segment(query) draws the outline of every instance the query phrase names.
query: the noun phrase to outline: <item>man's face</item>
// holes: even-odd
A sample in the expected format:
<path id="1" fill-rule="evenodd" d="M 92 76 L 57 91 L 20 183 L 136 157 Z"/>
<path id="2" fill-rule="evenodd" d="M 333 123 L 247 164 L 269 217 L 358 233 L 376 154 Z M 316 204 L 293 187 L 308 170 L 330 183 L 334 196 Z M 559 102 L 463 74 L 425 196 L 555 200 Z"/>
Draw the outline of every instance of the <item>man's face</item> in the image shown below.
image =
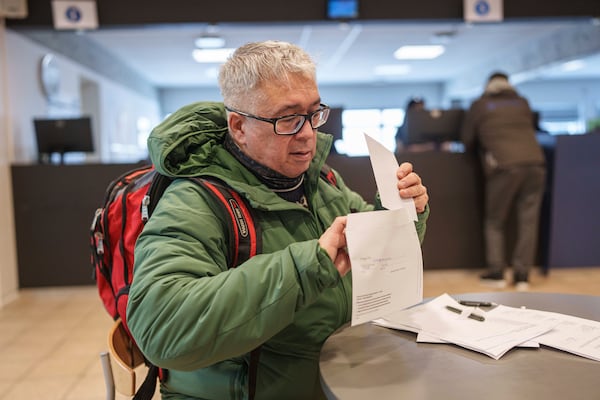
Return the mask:
<path id="1" fill-rule="evenodd" d="M 233 138 L 245 154 L 254 160 L 266 166 L 283 175 L 291 178 L 299 176 L 307 170 L 316 152 L 316 132 L 307 120 L 299 132 L 294 135 L 277 135 L 274 131 L 274 127 L 271 123 L 257 120 L 234 113 L 230 113 L 228 121 Z M 274 118 L 294 114 L 307 114 L 319 109 L 321 99 L 319 95 L 316 83 L 312 80 L 301 77 L 292 77 L 288 85 L 283 85 L 279 82 L 265 85 L 261 90 L 265 101 L 256 105 L 255 109 L 249 110 L 240 108 L 240 110 L 265 118 Z"/>

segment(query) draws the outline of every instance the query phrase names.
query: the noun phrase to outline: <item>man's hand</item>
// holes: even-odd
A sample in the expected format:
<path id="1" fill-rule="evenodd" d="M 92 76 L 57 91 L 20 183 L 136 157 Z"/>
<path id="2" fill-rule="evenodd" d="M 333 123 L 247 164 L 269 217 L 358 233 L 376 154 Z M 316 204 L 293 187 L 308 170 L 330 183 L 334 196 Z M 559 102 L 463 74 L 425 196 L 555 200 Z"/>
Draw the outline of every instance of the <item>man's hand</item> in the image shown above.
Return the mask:
<path id="1" fill-rule="evenodd" d="M 345 230 L 347 221 L 347 217 L 343 216 L 335 219 L 331 225 L 323 234 L 319 239 L 319 244 L 328 254 L 334 263 L 341 276 L 344 276 L 351 268 L 349 257 L 345 249 L 346 247 L 346 243 Z"/>
<path id="2" fill-rule="evenodd" d="M 429 197 L 427 193 L 427 188 L 423 185 L 420 177 L 413 171 L 413 167 L 411 163 L 405 162 L 398 167 L 397 172 L 399 195 L 403 198 L 413 198 L 417 213 L 422 213 L 427 205 Z"/>

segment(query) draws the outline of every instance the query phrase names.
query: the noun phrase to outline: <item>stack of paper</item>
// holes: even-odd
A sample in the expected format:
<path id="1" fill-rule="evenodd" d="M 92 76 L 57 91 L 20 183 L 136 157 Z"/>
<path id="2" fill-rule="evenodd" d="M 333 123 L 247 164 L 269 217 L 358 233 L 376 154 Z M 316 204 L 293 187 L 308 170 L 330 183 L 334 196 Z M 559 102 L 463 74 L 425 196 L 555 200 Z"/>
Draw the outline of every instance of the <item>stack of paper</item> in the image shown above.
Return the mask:
<path id="1" fill-rule="evenodd" d="M 541 311 L 508 307 L 500 305 L 488 311 L 479 308 L 463 306 L 446 293 L 428 302 L 388 315 L 384 318 L 372 321 L 378 325 L 395 329 L 411 331 L 417 333 L 417 342 L 442 343 L 452 343 L 487 355 L 497 360 L 509 350 L 517 346 L 534 346 L 545 345 L 595 360 L 600 361 L 600 322 L 560 314 Z"/>

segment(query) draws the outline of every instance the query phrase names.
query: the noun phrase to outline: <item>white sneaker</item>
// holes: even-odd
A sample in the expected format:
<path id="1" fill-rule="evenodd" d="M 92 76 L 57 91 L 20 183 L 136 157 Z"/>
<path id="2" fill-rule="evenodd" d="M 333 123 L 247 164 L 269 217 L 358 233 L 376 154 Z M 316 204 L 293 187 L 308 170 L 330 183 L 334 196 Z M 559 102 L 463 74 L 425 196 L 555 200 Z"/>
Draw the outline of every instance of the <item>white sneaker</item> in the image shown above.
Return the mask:
<path id="1" fill-rule="evenodd" d="M 518 291 L 525 291 L 529 290 L 529 277 L 527 273 L 519 272 L 515 272 L 514 277 L 514 281 L 515 289 Z"/>
<path id="2" fill-rule="evenodd" d="M 493 288 L 498 289 L 502 289 L 506 287 L 507 283 L 504 277 L 503 272 L 495 272 L 489 273 L 483 273 L 480 277 L 480 282 L 484 285 Z"/>
<path id="3" fill-rule="evenodd" d="M 529 289 L 529 283 L 525 281 L 520 281 L 515 283 L 515 287 L 516 291 L 521 291 L 519 292 L 528 291 Z"/>

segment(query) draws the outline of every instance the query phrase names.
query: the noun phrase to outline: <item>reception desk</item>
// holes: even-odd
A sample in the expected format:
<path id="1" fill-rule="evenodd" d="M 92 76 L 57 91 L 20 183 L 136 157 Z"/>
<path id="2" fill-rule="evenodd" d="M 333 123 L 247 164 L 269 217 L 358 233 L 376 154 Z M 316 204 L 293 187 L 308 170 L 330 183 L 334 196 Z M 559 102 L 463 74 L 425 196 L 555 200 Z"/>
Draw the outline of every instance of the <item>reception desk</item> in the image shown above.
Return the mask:
<path id="1" fill-rule="evenodd" d="M 111 181 L 126 171 L 139 166 L 134 164 L 38 165 L 12 165 L 13 190 L 19 276 L 20 287 L 79 285 L 93 284 L 89 245 L 89 228 L 95 209 L 100 206 L 107 186 Z M 423 248 L 425 268 L 481 268 L 483 261 L 483 246 L 481 234 L 481 185 L 476 161 L 465 154 L 438 152 L 407 153 L 405 160 L 413 162 L 430 190 L 432 213 L 429 220 L 426 238 Z M 371 202 L 374 198 L 376 187 L 368 157 L 331 157 L 327 160 L 329 164 L 340 171 L 349 185 Z"/>
<path id="2" fill-rule="evenodd" d="M 90 247 L 89 232 L 94 212 L 101 205 L 106 187 L 114 179 L 126 171 L 140 165 L 128 164 L 40 165 L 16 165 L 11 167 L 16 234 L 19 287 L 86 285 L 94 284 L 90 259 Z"/>
<path id="3" fill-rule="evenodd" d="M 548 262 L 549 268 L 583 266 L 600 266 L 600 243 L 598 239 L 600 230 L 600 212 L 598 212 L 598 203 L 600 196 L 600 133 L 584 135 L 570 135 L 558 136 L 556 141 L 554 169 L 554 180 L 552 190 L 552 208 L 549 231 L 550 250 Z"/>
<path id="4" fill-rule="evenodd" d="M 484 262 L 482 227 L 483 215 L 483 185 L 478 160 L 470 154 L 435 151 L 413 153 L 403 153 L 398 155 L 399 162 L 410 161 L 427 187 L 429 192 L 431 212 L 427 225 L 425 240 L 422 247 L 424 268 L 436 269 L 483 268 Z M 327 163 L 340 172 L 349 186 L 371 202 L 375 198 L 376 187 L 369 157 L 349 157 L 330 155 Z"/>
<path id="5" fill-rule="evenodd" d="M 12 165 L 13 192 L 20 287 L 93 284 L 91 273 L 88 232 L 94 211 L 100 205 L 108 183 L 124 172 L 140 165 L 134 164 L 95 164 L 91 165 Z M 423 248 L 424 269 L 445 269 L 484 268 L 484 246 L 482 233 L 483 211 L 483 181 L 478 160 L 471 154 L 437 151 L 398 154 L 398 160 L 411 162 L 429 190 L 431 211 Z M 541 218 L 537 265 L 554 267 L 600 265 L 600 253 L 594 235 L 600 228 L 599 214 L 593 212 L 600 188 L 600 180 L 595 177 L 600 166 L 596 156 L 600 143 L 600 135 L 582 135 L 560 138 L 556 145 L 556 169 L 550 157 L 549 164 L 550 179 Z M 326 162 L 341 173 L 347 184 L 370 201 L 374 201 L 376 186 L 369 158 L 331 155 Z M 509 234 L 507 242 L 510 247 L 514 237 Z"/>

